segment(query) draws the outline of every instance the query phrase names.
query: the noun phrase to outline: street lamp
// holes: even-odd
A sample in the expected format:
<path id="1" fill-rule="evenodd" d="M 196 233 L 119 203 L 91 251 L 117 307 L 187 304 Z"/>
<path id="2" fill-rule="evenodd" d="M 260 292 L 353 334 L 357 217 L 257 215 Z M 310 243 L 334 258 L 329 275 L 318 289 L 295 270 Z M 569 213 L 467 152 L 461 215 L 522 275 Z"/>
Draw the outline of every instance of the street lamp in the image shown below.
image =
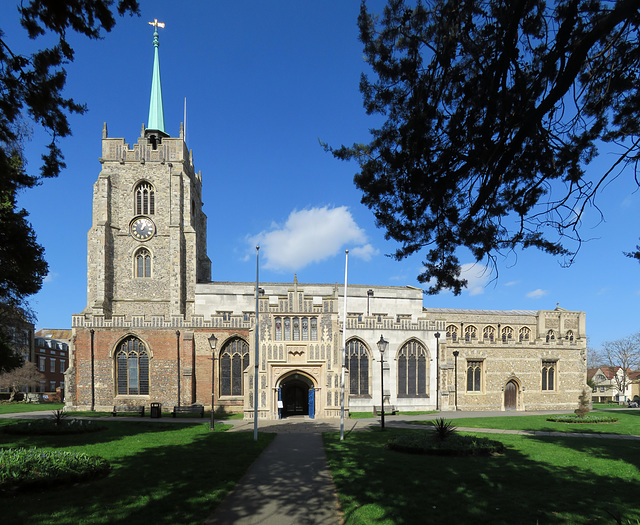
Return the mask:
<path id="1" fill-rule="evenodd" d="M 457 412 L 457 360 L 459 353 L 459 351 L 455 350 L 454 352 L 453 350 L 454 360 L 454 373 L 455 385 L 455 389 L 454 394 L 455 392 L 455 409 Z"/>
<path id="2" fill-rule="evenodd" d="M 384 365 L 383 367 L 384 359 L 384 355 L 389 345 L 388 341 L 384 340 L 382 334 L 377 344 L 381 355 L 381 411 L 381 428 L 383 431 L 385 427 L 384 414 L 385 416 L 384 407 Z"/>
<path id="3" fill-rule="evenodd" d="M 213 431 L 214 429 L 214 389 L 215 381 L 214 383 L 215 361 L 215 352 L 217 344 L 217 339 L 214 333 L 208 339 L 210 347 L 212 351 L 212 368 L 211 391 L 211 415 L 210 430 Z"/>
<path id="4" fill-rule="evenodd" d="M 437 332 L 433 335 L 436 339 L 437 350 L 436 351 L 436 370 L 437 374 L 436 381 L 436 410 L 439 410 L 439 386 L 440 382 L 439 375 L 439 339 L 441 335 L 440 332 Z"/>

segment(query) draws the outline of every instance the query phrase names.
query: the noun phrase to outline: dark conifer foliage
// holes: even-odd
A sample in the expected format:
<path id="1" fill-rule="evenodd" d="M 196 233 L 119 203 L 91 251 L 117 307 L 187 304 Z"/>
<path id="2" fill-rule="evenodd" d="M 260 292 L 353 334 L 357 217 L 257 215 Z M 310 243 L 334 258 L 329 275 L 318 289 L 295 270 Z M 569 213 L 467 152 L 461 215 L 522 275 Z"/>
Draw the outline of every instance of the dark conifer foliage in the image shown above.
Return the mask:
<path id="1" fill-rule="evenodd" d="M 35 186 L 44 178 L 56 177 L 66 165 L 58 143 L 60 138 L 71 135 L 68 116 L 74 113 L 83 113 L 86 108 L 64 94 L 67 67 L 73 61 L 74 53 L 67 40 L 68 32 L 76 32 L 93 39 L 102 38 L 103 30 L 109 32 L 115 25 L 115 10 L 121 15 L 139 13 L 137 0 L 120 0 L 114 8 L 114 0 L 27 0 L 16 3 L 15 12 L 31 39 L 36 39 L 43 35 L 54 35 L 56 43 L 29 56 L 16 53 L 0 28 L 0 303 L 9 310 L 17 309 L 28 312 L 24 304 L 25 299 L 39 290 L 48 271 L 42 246 L 38 244 L 35 233 L 27 219 L 27 210 L 17 208 L 17 196 L 20 191 Z M 39 173 L 28 173 L 25 168 L 23 145 L 34 125 L 42 127 L 50 136 L 51 140 L 42 156 Z M 0 330 L 0 347 L 6 344 L 5 331 Z M 5 6 L 5 16 L 11 11 Z"/>
<path id="2" fill-rule="evenodd" d="M 640 5 L 637 0 L 544 0 L 434 0 L 421 2 L 389 1 L 380 17 L 371 14 L 363 1 L 358 23 L 370 74 L 362 76 L 360 87 L 367 113 L 381 115 L 385 122 L 373 131 L 370 143 L 330 149 L 337 158 L 358 160 L 360 168 L 354 182 L 363 192 L 362 202 L 374 211 L 379 226 L 400 245 L 394 255 L 398 259 L 426 250 L 423 273 L 418 276 L 432 294 L 447 288 L 459 294 L 466 283 L 460 276 L 459 247 L 467 248 L 476 260 L 495 264 L 496 257 L 510 250 L 535 246 L 570 265 L 581 243 L 580 226 L 584 209 L 597 205 L 595 198 L 605 182 L 623 172 L 636 176 L 640 136 Z M 615 143 L 621 152 L 604 173 L 586 172 L 602 143 Z"/>

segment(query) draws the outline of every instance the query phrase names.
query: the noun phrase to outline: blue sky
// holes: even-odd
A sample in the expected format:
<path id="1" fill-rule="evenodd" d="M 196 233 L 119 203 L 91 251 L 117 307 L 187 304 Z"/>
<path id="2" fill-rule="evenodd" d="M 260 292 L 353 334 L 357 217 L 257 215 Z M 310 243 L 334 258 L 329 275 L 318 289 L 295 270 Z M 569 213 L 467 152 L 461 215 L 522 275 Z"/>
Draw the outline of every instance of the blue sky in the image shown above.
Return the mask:
<path id="1" fill-rule="evenodd" d="M 91 225 L 92 187 L 98 175 L 102 125 L 107 122 L 109 135 L 135 143 L 148 116 L 153 54 L 151 21 L 155 18 L 167 24 L 160 32 L 160 56 L 166 131 L 177 137 L 187 98 L 187 141 L 197 169 L 202 171 L 204 208 L 208 218 L 208 249 L 215 281 L 255 281 L 255 244 L 261 244 L 261 281 L 290 282 L 296 272 L 300 282 L 344 282 L 344 250 L 349 248 L 349 283 L 419 286 L 420 256 L 399 262 L 385 255 L 395 251 L 394 243 L 386 240 L 352 181 L 358 165 L 339 161 L 321 149 L 319 139 L 335 146 L 368 141 L 368 130 L 379 122 L 365 114 L 357 84 L 365 65 L 356 25 L 359 1 L 300 2 L 295 0 L 231 2 L 157 0 L 143 3 L 141 17 L 118 19 L 117 26 L 104 40 L 95 42 L 73 37 L 76 60 L 68 69 L 67 94 L 88 105 L 87 114 L 71 117 L 73 136 L 61 142 L 68 166 L 61 176 L 23 194 L 20 199 L 46 251 L 50 271 L 42 290 L 32 300 L 39 327 L 66 328 L 86 304 L 86 235 Z M 640 264 L 621 255 L 639 243 L 638 212 L 640 195 L 629 173 L 605 187 L 597 201 L 605 217 L 602 223 L 596 210 L 588 210 L 581 233 L 588 239 L 571 268 L 562 268 L 558 259 L 529 249 L 499 260 L 497 280 L 461 252 L 471 286 L 458 298 L 449 293 L 425 297 L 424 306 L 491 309 L 553 309 L 558 302 L 562 308 L 587 312 L 587 331 L 592 348 L 640 330 Z M 1 3 L 2 27 L 15 53 L 33 48 L 17 25 L 14 2 Z M 30 170 L 37 170 L 45 138 L 36 128 L 26 150 Z M 384 2 L 368 2 L 378 12 Z M 603 169 L 599 161 L 591 169 Z"/>

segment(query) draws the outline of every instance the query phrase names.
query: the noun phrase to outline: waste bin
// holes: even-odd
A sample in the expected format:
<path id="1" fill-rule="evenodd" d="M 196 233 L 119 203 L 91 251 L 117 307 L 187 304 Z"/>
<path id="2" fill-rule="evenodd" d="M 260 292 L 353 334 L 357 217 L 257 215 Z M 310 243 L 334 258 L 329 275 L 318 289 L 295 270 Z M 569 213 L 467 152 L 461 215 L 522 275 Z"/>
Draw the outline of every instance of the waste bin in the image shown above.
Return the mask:
<path id="1" fill-rule="evenodd" d="M 161 416 L 161 403 L 151 403 L 150 410 L 150 417 L 153 418 L 160 418 Z"/>

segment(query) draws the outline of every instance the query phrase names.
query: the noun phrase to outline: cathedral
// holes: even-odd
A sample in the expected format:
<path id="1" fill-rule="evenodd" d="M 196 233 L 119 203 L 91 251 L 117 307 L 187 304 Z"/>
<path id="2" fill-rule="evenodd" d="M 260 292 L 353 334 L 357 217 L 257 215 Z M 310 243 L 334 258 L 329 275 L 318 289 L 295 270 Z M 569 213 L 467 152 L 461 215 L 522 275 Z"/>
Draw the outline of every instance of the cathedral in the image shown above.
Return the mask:
<path id="1" fill-rule="evenodd" d="M 165 132 L 158 58 L 157 24 L 154 33 L 154 62 L 149 119 L 135 145 L 109 136 L 106 122 L 102 132 L 101 170 L 93 187 L 92 224 L 87 237 L 87 306 L 72 318 L 73 335 L 66 380 L 66 409 L 110 411 L 119 406 L 146 406 L 159 402 L 163 411 L 195 405 L 218 411 L 244 413 L 245 418 L 274 419 L 297 415 L 312 418 L 334 418 L 349 412 L 397 411 L 454 410 L 554 410 L 575 408 L 586 383 L 585 313 L 557 308 L 546 310 L 468 310 L 424 308 L 422 290 L 411 286 L 348 285 L 346 301 L 344 285 L 307 283 L 259 283 L 212 281 L 207 246 L 207 219 L 202 206 L 202 178 L 187 147 L 182 126 L 176 138 Z"/>

